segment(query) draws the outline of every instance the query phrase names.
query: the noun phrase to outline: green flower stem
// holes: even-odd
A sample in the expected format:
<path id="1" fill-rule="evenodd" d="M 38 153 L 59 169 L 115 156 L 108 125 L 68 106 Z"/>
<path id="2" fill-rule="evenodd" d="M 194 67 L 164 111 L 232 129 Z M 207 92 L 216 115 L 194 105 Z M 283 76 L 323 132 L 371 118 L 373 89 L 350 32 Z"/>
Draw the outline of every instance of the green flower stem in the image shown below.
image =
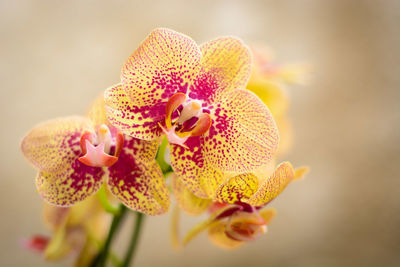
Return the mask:
<path id="1" fill-rule="evenodd" d="M 121 267 L 126 267 L 130 266 L 130 264 L 134 257 L 135 251 L 140 235 L 142 224 L 145 215 L 139 212 L 136 212 L 136 219 L 134 225 L 134 227 L 129 246 L 122 264 Z"/>
<path id="2" fill-rule="evenodd" d="M 115 206 L 111 204 L 108 200 L 106 190 L 105 185 L 102 185 L 100 189 L 97 194 L 97 196 L 101 204 L 105 210 L 106 211 L 114 215 L 118 215 L 121 210 L 118 206 Z"/>
<path id="3" fill-rule="evenodd" d="M 167 138 L 164 137 L 160 146 L 157 153 L 156 160 L 160 167 L 163 172 L 164 176 L 165 175 L 173 170 L 172 169 L 170 165 L 165 161 L 165 153 L 168 143 L 168 142 Z"/>
<path id="4" fill-rule="evenodd" d="M 91 267 L 104 267 L 107 259 L 107 255 L 109 255 L 109 251 L 111 246 L 111 243 L 122 221 L 126 214 L 127 209 L 124 205 L 120 204 L 119 206 L 119 210 L 118 214 L 114 215 L 109 231 L 107 238 L 103 247 L 91 264 Z"/>

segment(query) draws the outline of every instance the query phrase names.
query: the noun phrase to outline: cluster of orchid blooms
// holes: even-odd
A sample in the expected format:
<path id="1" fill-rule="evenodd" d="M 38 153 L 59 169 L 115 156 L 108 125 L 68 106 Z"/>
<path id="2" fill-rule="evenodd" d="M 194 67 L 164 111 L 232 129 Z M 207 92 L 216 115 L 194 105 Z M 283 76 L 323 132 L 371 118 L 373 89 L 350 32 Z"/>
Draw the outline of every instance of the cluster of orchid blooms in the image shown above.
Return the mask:
<path id="1" fill-rule="evenodd" d="M 290 145 L 290 123 L 287 117 L 288 98 L 282 86 L 286 83 L 298 82 L 303 70 L 300 65 L 280 66 L 272 63 L 271 58 L 263 49 L 257 48 L 250 49 L 239 39 L 232 37 L 222 37 L 199 46 L 189 37 L 168 29 L 155 29 L 124 63 L 119 83 L 107 89 L 104 94 L 96 99 L 85 116 L 73 116 L 47 121 L 37 126 L 26 135 L 21 144 L 24 155 L 39 171 L 36 180 L 37 190 L 45 201 L 45 218 L 54 235 L 50 238 L 37 236 L 25 242 L 28 247 L 41 251 L 49 259 L 58 259 L 73 252 L 79 255 L 77 266 L 85 266 L 101 247 L 110 219 L 95 195 L 101 193 L 113 201 L 120 202 L 130 209 L 149 215 L 160 215 L 169 211 L 171 192 L 180 209 L 191 215 L 209 214 L 208 219 L 195 226 L 180 243 L 185 244 L 202 231 L 207 230 L 211 241 L 221 247 L 231 249 L 255 239 L 266 232 L 267 226 L 275 213 L 274 209 L 263 208 L 282 192 L 291 181 L 301 178 L 307 171 L 306 167 L 294 169 L 290 163 L 284 162 L 275 167 L 277 155 L 283 153 Z M 167 168 L 162 168 L 158 159 L 169 164 Z"/>

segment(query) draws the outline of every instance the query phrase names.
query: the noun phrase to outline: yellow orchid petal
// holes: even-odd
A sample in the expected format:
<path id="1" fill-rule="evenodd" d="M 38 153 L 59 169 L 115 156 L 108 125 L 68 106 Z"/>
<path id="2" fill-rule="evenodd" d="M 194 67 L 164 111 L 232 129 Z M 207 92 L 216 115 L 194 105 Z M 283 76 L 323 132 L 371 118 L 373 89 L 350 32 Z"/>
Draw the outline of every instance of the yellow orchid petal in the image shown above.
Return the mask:
<path id="1" fill-rule="evenodd" d="M 233 203 L 244 200 L 248 199 L 257 191 L 258 187 L 258 178 L 254 174 L 250 173 L 245 173 L 247 174 L 242 174 L 231 178 L 224 184 L 219 187 L 216 193 L 215 201 L 223 203 Z"/>
<path id="2" fill-rule="evenodd" d="M 204 157 L 209 161 L 212 166 L 222 171 L 230 171 L 243 172 L 250 171 L 269 162 L 274 155 L 278 147 L 279 135 L 274 119 L 266 106 L 260 100 L 256 95 L 247 90 L 235 90 L 233 91 L 224 91 L 221 95 L 221 100 L 215 108 L 211 112 L 213 123 L 208 133 L 205 137 Z"/>
<path id="3" fill-rule="evenodd" d="M 268 225 L 271 220 L 275 217 L 276 211 L 275 209 L 271 208 L 269 209 L 264 209 L 259 211 L 260 216 L 264 219 L 266 225 Z"/>
<path id="4" fill-rule="evenodd" d="M 163 134 L 157 123 L 163 124 L 165 119 L 166 105 L 170 97 L 177 93 L 182 93 L 186 94 L 192 82 L 193 78 L 197 76 L 201 54 L 200 50 L 196 43 L 190 38 L 184 35 L 168 29 L 160 29 L 153 30 L 132 55 L 128 58 L 123 67 L 121 77 L 123 86 L 110 89 L 106 92 L 105 97 L 108 108 L 108 118 L 113 125 L 129 135 L 141 139 L 150 140 Z"/>
<path id="5" fill-rule="evenodd" d="M 275 158 L 270 161 L 270 162 L 259 167 L 250 173 L 253 173 L 258 179 L 258 183 L 259 185 L 263 183 L 265 181 L 265 177 L 269 177 L 275 171 L 276 163 L 276 158 Z"/>
<path id="6" fill-rule="evenodd" d="M 63 206 L 70 206 L 85 199 L 95 193 L 99 190 L 104 180 L 104 172 L 102 168 L 90 167 L 77 160 L 69 167 L 58 172 L 40 172 L 36 179 L 36 184 L 39 194 L 48 202 L 54 205 Z"/>
<path id="7" fill-rule="evenodd" d="M 215 245 L 219 247 L 227 250 L 231 250 L 236 249 L 243 245 L 244 243 L 245 242 L 235 240 L 231 238 L 229 238 L 226 234 L 226 229 L 227 223 L 224 221 L 215 221 L 215 222 L 211 224 L 208 228 L 208 236 L 211 242 Z"/>
<path id="8" fill-rule="evenodd" d="M 216 189 L 225 181 L 224 175 L 205 161 L 201 147 L 204 145 L 204 141 L 203 137 L 192 137 L 186 141 L 187 149 L 177 145 L 171 145 L 171 165 L 178 176 L 182 181 L 187 189 L 200 198 L 214 198 Z"/>
<path id="9" fill-rule="evenodd" d="M 251 73 L 251 53 L 248 47 L 239 39 L 232 37 L 223 37 L 207 42 L 200 47 L 202 54 L 201 62 L 202 72 L 196 79 L 193 86 L 191 87 L 189 97 L 202 100 L 209 104 L 214 102 L 222 91 L 245 88 Z"/>
<path id="10" fill-rule="evenodd" d="M 60 172 L 73 163 L 81 153 L 80 140 L 81 134 L 86 130 L 93 130 L 92 125 L 90 121 L 84 117 L 74 116 L 47 121 L 38 125 L 25 136 L 21 144 L 21 148 L 24 155 L 31 163 L 41 171 L 50 172 Z"/>
<path id="11" fill-rule="evenodd" d="M 109 176 L 108 183 L 111 193 L 128 207 L 134 210 L 150 215 L 158 215 L 168 211 L 170 201 L 168 189 L 166 185 L 164 177 L 160 168 L 154 159 L 158 144 L 158 141 L 149 142 L 130 137 L 126 137 L 123 149 L 116 164 L 108 168 L 109 172 Z"/>
<path id="12" fill-rule="evenodd" d="M 310 170 L 308 166 L 303 166 L 295 169 L 294 180 L 299 180 L 304 178 L 304 177 Z"/>
<path id="13" fill-rule="evenodd" d="M 246 88 L 256 94 L 260 98 L 262 102 L 266 104 L 271 112 L 274 118 L 279 117 L 285 115 L 288 109 L 290 103 L 289 96 L 285 89 L 277 83 L 264 79 L 258 79 L 252 77 L 249 82 Z"/>
<path id="14" fill-rule="evenodd" d="M 153 112 L 141 112 L 140 109 L 135 106 L 135 104 L 127 94 L 123 84 L 118 84 L 107 89 L 104 96 L 106 105 L 107 117 L 110 123 L 124 133 L 144 140 L 153 140 L 162 134 L 161 129 L 158 123 L 163 122 L 164 118 L 165 110 L 159 111 L 162 113 L 154 117 L 155 113 Z"/>
<path id="15" fill-rule="evenodd" d="M 96 127 L 97 126 L 104 124 L 109 126 L 108 118 L 107 120 L 106 113 L 105 102 L 104 98 L 104 94 L 101 94 L 93 101 L 86 114 L 86 117 L 88 117 Z"/>
<path id="16" fill-rule="evenodd" d="M 137 100 L 136 105 L 140 107 L 151 105 L 155 105 L 163 100 L 167 100 L 174 94 L 181 91 L 186 92 L 187 87 L 191 82 L 191 75 L 197 70 L 201 55 L 200 49 L 195 42 L 190 37 L 172 30 L 163 28 L 159 28 L 152 31 L 130 57 L 125 62 L 122 70 L 121 79 L 126 86 L 127 91 L 132 100 Z M 140 90 L 140 98 L 137 96 Z"/>
<path id="17" fill-rule="evenodd" d="M 201 214 L 206 211 L 211 203 L 211 199 L 206 199 L 200 198 L 195 195 L 189 190 L 185 186 L 181 179 L 174 174 L 171 177 L 172 190 L 179 206 L 186 213 L 192 215 L 197 215 Z"/>
<path id="18" fill-rule="evenodd" d="M 278 166 L 273 174 L 267 179 L 261 185 L 257 191 L 249 200 L 245 202 L 253 206 L 264 206 L 279 195 L 293 179 L 295 174 L 292 165 L 288 162 L 283 162 Z"/>

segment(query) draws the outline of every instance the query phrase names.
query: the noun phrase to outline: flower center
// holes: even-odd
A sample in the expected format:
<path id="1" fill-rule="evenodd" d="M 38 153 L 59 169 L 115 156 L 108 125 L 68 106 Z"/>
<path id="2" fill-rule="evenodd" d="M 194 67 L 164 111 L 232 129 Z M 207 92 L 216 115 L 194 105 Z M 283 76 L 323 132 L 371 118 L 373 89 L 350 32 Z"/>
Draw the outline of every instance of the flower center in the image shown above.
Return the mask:
<path id="1" fill-rule="evenodd" d="M 254 212 L 248 213 L 250 212 L 239 211 L 235 212 L 230 218 L 226 227 L 225 234 L 232 239 L 239 241 L 250 241 L 255 239 L 261 235 L 266 233 L 267 227 L 265 220 L 261 217 L 257 210 L 252 211 Z"/>
<path id="2" fill-rule="evenodd" d="M 202 135 L 208 131 L 211 126 L 212 122 L 211 116 L 203 110 L 201 101 L 190 99 L 183 93 L 177 93 L 172 96 L 167 103 L 166 108 L 166 113 L 165 122 L 166 128 L 159 124 L 161 128 L 166 135 L 169 143 L 180 145 L 187 148 L 184 144 L 189 137 Z"/>
<path id="3" fill-rule="evenodd" d="M 89 131 L 85 131 L 82 135 L 80 140 L 80 144 L 83 156 L 79 157 L 79 161 L 83 163 L 88 166 L 95 167 L 109 167 L 116 163 L 123 146 L 124 139 L 123 134 L 118 131 L 114 138 L 108 126 L 102 123 L 97 130 L 97 134 L 93 132 Z"/>

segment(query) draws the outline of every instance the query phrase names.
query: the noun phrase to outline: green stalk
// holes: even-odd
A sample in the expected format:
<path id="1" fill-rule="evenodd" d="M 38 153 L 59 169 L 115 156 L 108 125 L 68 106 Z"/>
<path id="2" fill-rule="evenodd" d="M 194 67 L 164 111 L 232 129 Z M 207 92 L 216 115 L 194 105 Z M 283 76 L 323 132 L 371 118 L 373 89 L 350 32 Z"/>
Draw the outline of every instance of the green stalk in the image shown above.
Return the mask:
<path id="1" fill-rule="evenodd" d="M 168 143 L 168 141 L 166 137 L 164 137 L 160 146 L 159 147 L 156 157 L 156 160 L 160 167 L 164 175 L 165 175 L 172 171 L 172 169 L 170 165 L 165 161 L 165 153 Z"/>
<path id="2" fill-rule="evenodd" d="M 118 214 L 114 215 L 109 231 L 107 238 L 104 245 L 102 249 L 95 258 L 90 266 L 93 267 L 104 267 L 107 259 L 107 255 L 109 255 L 109 251 L 111 246 L 112 241 L 126 213 L 127 209 L 124 205 L 120 204 L 119 209 L 120 210 Z"/>
<path id="3" fill-rule="evenodd" d="M 121 210 L 118 206 L 115 206 L 110 203 L 107 196 L 105 185 L 102 185 L 100 189 L 97 194 L 97 196 L 101 204 L 105 210 L 107 212 L 114 215 L 118 215 Z"/>
<path id="4" fill-rule="evenodd" d="M 142 223 L 145 215 L 139 212 L 136 212 L 136 219 L 134 225 L 134 229 L 131 238 L 129 246 L 124 259 L 123 263 L 120 267 L 128 267 L 133 259 L 140 235 L 140 231 L 142 226 Z"/>

